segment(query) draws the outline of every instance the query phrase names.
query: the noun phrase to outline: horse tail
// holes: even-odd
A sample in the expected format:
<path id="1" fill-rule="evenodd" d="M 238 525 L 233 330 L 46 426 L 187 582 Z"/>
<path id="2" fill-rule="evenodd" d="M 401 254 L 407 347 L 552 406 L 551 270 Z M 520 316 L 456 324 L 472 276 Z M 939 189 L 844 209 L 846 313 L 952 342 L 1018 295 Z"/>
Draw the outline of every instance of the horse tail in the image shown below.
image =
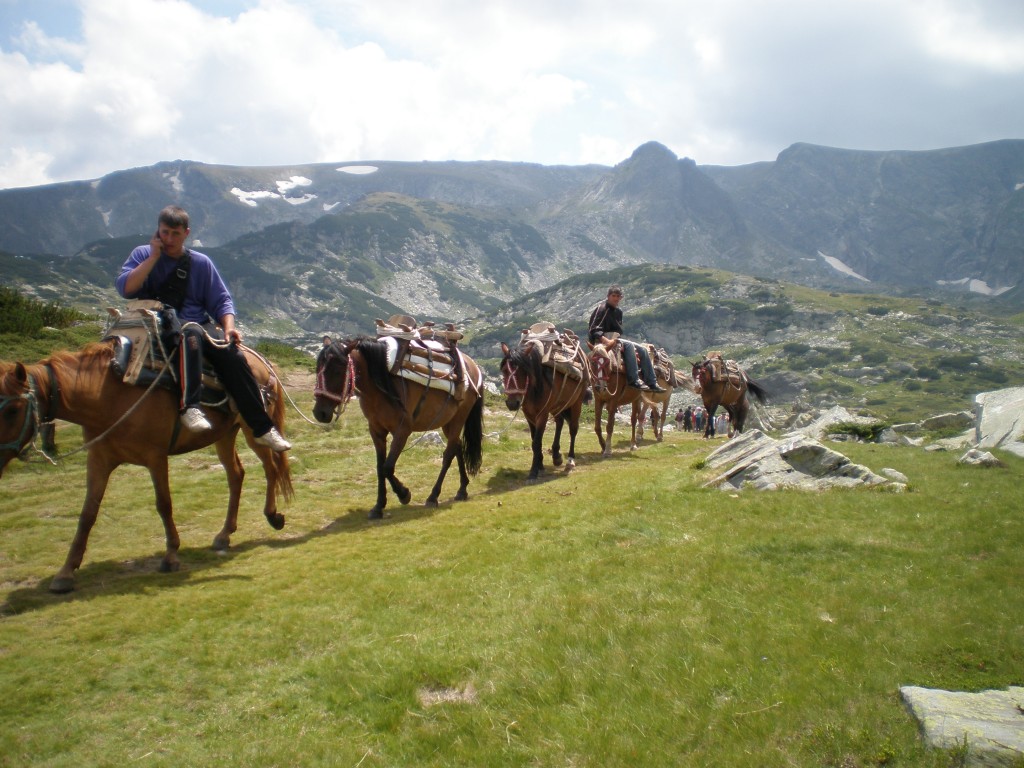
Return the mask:
<path id="1" fill-rule="evenodd" d="M 463 433 L 461 442 L 463 459 L 468 473 L 473 476 L 478 473 L 482 463 L 483 425 L 483 398 L 481 394 L 477 399 L 463 427 Z"/>
<path id="2" fill-rule="evenodd" d="M 294 488 L 292 482 L 288 457 L 286 452 L 272 452 L 272 458 L 277 474 L 277 491 L 286 502 L 294 498 Z M 269 415 L 276 429 L 283 435 L 284 431 L 286 411 L 285 393 L 279 378 L 275 384 L 275 397 Z"/>
<path id="3" fill-rule="evenodd" d="M 768 396 L 768 392 L 763 387 L 753 380 L 747 379 L 747 390 L 755 396 L 759 403 L 763 404 L 767 402 Z"/>

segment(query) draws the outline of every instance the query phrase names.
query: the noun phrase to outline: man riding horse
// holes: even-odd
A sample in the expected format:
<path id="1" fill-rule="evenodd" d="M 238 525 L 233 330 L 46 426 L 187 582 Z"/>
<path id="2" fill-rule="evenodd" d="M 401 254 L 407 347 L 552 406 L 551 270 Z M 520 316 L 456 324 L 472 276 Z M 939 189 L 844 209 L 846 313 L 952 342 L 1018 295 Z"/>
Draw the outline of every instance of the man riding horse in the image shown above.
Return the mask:
<path id="1" fill-rule="evenodd" d="M 666 391 L 658 384 L 656 374 L 649 353 L 644 346 L 621 338 L 623 313 L 619 306 L 623 293 L 622 287 L 613 284 L 608 290 L 606 300 L 599 303 L 592 310 L 589 321 L 589 339 L 592 344 L 602 344 L 611 350 L 617 343 L 621 344 L 623 365 L 625 366 L 629 386 L 645 391 L 660 393 Z M 639 366 L 642 379 L 638 373 L 637 357 L 641 361 Z"/>

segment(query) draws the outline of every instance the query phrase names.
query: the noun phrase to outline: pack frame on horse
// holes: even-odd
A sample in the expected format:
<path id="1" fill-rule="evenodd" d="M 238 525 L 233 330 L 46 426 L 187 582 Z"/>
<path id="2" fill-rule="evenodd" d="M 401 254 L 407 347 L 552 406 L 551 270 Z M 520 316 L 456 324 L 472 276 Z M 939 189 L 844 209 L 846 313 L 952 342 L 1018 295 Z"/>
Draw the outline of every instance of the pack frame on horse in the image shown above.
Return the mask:
<path id="1" fill-rule="evenodd" d="M 692 377 L 695 384 L 694 388 L 701 396 L 706 414 L 705 419 L 704 438 L 712 438 L 716 435 L 715 414 L 720 405 L 729 415 L 729 436 L 743 432 L 749 409 L 748 393 L 752 394 L 761 404 L 767 403 L 768 393 L 762 386 L 748 376 L 744 370 L 733 360 L 724 360 L 719 354 L 712 354 L 692 364 Z"/>
<path id="2" fill-rule="evenodd" d="M 503 357 L 500 366 L 507 407 L 513 411 L 521 409 L 529 426 L 533 458 L 528 478 L 535 481 L 543 469 L 543 438 L 549 418 L 554 417 L 555 429 L 551 450 L 553 466 L 557 467 L 562 465 L 561 434 L 566 421 L 569 427 L 569 447 L 567 457 L 566 472 L 575 468 L 575 444 L 581 412 L 590 382 L 589 365 L 574 336 L 566 340 L 576 348 L 571 356 L 578 359 L 580 377 L 576 379 L 559 367 L 543 364 L 543 342 L 534 339 L 541 337 L 540 331 L 557 336 L 553 326 L 538 329 L 539 323 L 524 331 L 522 343 L 514 349 L 501 342 Z"/>
<path id="3" fill-rule="evenodd" d="M 463 366 L 464 384 L 460 396 L 394 375 L 387 361 L 387 346 L 379 339 L 357 337 L 332 343 L 320 351 L 317 363 L 317 382 L 314 391 L 314 416 L 320 423 L 328 423 L 340 413 L 353 395 L 358 394 L 360 408 L 367 421 L 376 454 L 377 499 L 368 516 L 372 519 L 382 519 L 387 502 L 387 482 L 403 506 L 411 501 L 411 492 L 395 475 L 398 460 L 411 434 L 441 428 L 446 439 L 441 469 L 425 505 L 436 508 L 445 477 L 453 460 L 457 461 L 461 485 L 454 498 L 457 502 L 468 498 L 469 476 L 478 474 L 482 459 L 483 423 L 483 376 L 475 361 L 459 351 L 459 363 Z"/>
<path id="4" fill-rule="evenodd" d="M 87 450 L 85 498 L 67 560 L 50 583 L 50 591 L 63 594 L 75 588 L 75 571 L 79 569 L 112 472 L 123 463 L 147 467 L 155 492 L 157 510 L 165 528 L 166 550 L 160 564 L 160 572 L 178 572 L 180 540 L 174 521 L 167 457 L 199 450 L 213 444 L 227 475 L 229 498 L 224 526 L 213 540 L 214 549 L 226 550 L 237 527 L 237 516 L 245 471 L 235 446 L 239 429 L 261 461 L 266 479 L 264 515 L 274 530 L 283 529 L 286 517 L 277 511 L 277 496 L 290 499 L 293 494 L 288 457 L 256 443 L 252 432 L 237 414 L 207 408 L 206 414 L 213 428 L 200 434 L 181 429 L 178 414 L 178 394 L 162 386 L 142 387 L 125 383 L 110 367 L 115 353 L 113 341 L 101 341 L 77 351 L 58 352 L 36 364 L 0 362 L 0 476 L 9 462 L 32 446 L 42 424 L 58 419 L 80 425 Z M 283 433 L 285 405 L 283 389 L 269 362 L 251 350 L 242 346 L 257 381 L 269 401 L 267 410 L 276 428 Z"/>

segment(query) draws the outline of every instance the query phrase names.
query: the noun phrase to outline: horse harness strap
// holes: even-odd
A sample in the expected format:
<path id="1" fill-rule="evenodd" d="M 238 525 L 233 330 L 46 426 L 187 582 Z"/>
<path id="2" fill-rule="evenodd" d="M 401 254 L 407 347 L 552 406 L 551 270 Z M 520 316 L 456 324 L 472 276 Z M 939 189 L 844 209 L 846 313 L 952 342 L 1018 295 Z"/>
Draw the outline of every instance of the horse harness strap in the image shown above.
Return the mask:
<path id="1" fill-rule="evenodd" d="M 180 312 L 183 306 L 187 292 L 188 279 L 191 266 L 191 252 L 185 248 L 183 254 L 178 259 L 174 268 L 160 287 L 155 290 L 155 297 L 161 302 L 174 308 L 176 312 Z"/>

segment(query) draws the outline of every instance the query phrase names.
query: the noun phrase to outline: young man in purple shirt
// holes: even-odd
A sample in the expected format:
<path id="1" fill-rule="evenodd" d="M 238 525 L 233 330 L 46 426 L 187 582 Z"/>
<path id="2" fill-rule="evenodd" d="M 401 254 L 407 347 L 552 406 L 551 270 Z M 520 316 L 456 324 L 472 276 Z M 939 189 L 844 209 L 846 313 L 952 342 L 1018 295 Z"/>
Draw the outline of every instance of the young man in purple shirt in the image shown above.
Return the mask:
<path id="1" fill-rule="evenodd" d="M 182 330 L 179 348 L 179 381 L 182 386 L 180 417 L 182 424 L 191 431 L 202 431 L 212 428 L 199 406 L 203 357 L 209 361 L 259 443 L 281 453 L 292 447 L 278 432 L 266 412 L 258 386 L 245 358 L 237 346 L 243 339 L 235 324 L 235 309 L 231 294 L 212 261 L 204 254 L 183 247 L 190 230 L 188 214 L 181 207 L 169 206 L 160 211 L 157 230 L 149 244 L 136 247 L 122 267 L 115 284 L 120 295 L 127 299 L 156 299 L 174 307 L 181 322 L 203 324 L 213 319 L 220 325 L 229 344 L 222 346 L 211 344 L 199 327 L 187 326 Z"/>

